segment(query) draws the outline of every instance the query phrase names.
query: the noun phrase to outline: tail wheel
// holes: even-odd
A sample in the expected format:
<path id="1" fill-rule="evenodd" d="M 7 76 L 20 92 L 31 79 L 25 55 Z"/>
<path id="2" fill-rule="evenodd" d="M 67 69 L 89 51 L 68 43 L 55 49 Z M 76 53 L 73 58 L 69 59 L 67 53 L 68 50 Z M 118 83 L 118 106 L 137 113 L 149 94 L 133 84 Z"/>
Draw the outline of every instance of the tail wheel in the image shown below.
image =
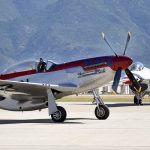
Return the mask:
<path id="1" fill-rule="evenodd" d="M 98 105 L 95 109 L 95 115 L 99 120 L 103 120 L 108 118 L 109 114 L 109 108 L 105 105 Z"/>
<path id="2" fill-rule="evenodd" d="M 59 106 L 57 106 L 58 111 L 52 114 L 51 117 L 54 122 L 63 122 L 66 118 L 67 114 L 65 109 L 63 107 Z"/>

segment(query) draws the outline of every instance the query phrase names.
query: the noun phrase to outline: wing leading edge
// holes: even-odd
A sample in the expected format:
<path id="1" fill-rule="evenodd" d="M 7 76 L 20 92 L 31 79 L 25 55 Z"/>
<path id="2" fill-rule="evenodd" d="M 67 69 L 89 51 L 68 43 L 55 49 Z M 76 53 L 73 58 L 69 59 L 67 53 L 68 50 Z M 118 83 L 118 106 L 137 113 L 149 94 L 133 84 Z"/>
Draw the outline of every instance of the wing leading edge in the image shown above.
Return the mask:
<path id="1" fill-rule="evenodd" d="M 60 85 L 48 84 L 40 84 L 28 82 L 8 81 L 10 80 L 0 80 L 0 91 L 1 95 L 3 95 L 2 93 L 6 92 L 10 93 L 9 92 L 13 93 L 11 92 L 22 94 L 20 93 L 32 96 L 41 97 L 47 97 L 47 89 L 51 89 L 54 94 L 55 91 L 55 95 L 62 93 L 74 92 L 72 91 L 76 90 L 77 86 L 73 85 L 65 84 Z"/>

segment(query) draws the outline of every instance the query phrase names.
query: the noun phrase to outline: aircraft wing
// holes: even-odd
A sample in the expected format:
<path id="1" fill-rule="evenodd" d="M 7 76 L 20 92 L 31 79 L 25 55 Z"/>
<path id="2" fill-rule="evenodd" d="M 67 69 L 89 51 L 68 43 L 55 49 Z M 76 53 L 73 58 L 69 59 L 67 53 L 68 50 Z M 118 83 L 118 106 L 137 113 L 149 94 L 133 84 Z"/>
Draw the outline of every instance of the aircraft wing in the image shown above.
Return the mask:
<path id="1" fill-rule="evenodd" d="M 121 77 L 120 83 L 121 82 L 125 84 L 132 84 L 132 83 L 129 78 L 125 75 L 122 79 Z M 142 80 L 135 74 L 133 74 L 136 80 L 138 81 Z"/>
<path id="2" fill-rule="evenodd" d="M 7 93 L 17 93 L 22 94 L 39 97 L 47 97 L 47 89 L 51 89 L 53 93 L 54 91 L 56 95 L 62 93 L 74 91 L 77 87 L 74 85 L 64 84 L 60 85 L 48 84 L 42 84 L 27 82 L 12 81 L 8 80 L 0 80 L 0 93 L 2 96 L 4 92 L 6 96 Z"/>
<path id="3" fill-rule="evenodd" d="M 124 77 L 119 81 L 125 84 L 131 84 L 131 82 L 128 77 Z"/>

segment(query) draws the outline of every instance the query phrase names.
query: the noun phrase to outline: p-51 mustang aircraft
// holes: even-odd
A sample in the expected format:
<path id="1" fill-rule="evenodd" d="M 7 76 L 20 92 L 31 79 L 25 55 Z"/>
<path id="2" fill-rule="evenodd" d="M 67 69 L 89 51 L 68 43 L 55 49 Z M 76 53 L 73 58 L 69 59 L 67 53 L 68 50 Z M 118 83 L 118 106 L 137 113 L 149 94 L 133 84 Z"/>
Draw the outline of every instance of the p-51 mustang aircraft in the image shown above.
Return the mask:
<path id="1" fill-rule="evenodd" d="M 150 69 L 146 67 L 141 63 L 139 62 L 137 62 L 132 65 L 130 70 L 139 84 L 140 84 L 141 87 L 141 91 L 139 92 L 135 89 L 131 82 L 128 78 L 129 77 L 125 76 L 122 78 L 122 82 L 126 84 L 129 84 L 129 86 L 133 93 L 135 94 L 134 99 L 134 104 L 138 105 L 142 105 L 142 98 L 146 95 L 150 95 Z"/>
<path id="2" fill-rule="evenodd" d="M 54 122 L 63 122 L 66 118 L 67 114 L 64 108 L 56 105 L 56 100 L 69 95 L 80 93 L 91 90 L 93 90 L 93 94 L 97 105 L 95 109 L 95 114 L 98 119 L 106 119 L 109 115 L 109 111 L 108 107 L 104 104 L 102 99 L 97 94 L 94 89 L 98 87 L 102 86 L 106 84 L 114 79 L 113 85 L 112 87 L 114 91 L 116 91 L 121 75 L 121 71 L 124 69 L 128 77 L 134 85 L 137 90 L 140 88 L 134 77 L 128 68 L 132 63 L 132 59 L 124 55 L 126 51 L 130 38 L 130 33 L 128 33 L 125 49 L 123 55 L 117 55 L 111 47 L 105 37 L 103 32 L 103 38 L 112 50 L 116 56 L 105 56 L 85 59 L 66 63 L 60 64 L 54 63 L 53 61 L 49 61 L 45 62 L 40 58 L 40 62 L 30 61 L 25 62 L 11 67 L 5 70 L 0 76 L 0 108 L 8 110 L 17 111 L 24 111 L 37 110 L 43 109 L 48 107 L 49 114 Z"/>

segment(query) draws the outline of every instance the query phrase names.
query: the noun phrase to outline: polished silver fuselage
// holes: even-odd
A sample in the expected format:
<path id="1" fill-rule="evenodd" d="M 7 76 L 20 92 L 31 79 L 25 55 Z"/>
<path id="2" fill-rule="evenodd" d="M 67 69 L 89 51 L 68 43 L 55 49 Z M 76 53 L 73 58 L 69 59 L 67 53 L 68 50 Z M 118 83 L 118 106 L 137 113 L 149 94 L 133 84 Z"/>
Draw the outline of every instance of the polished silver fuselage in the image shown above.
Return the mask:
<path id="1" fill-rule="evenodd" d="M 89 91 L 98 87 L 100 87 L 104 85 L 113 80 L 115 72 L 109 67 L 101 68 L 94 70 L 86 72 L 84 71 L 82 67 L 73 67 L 75 68 L 70 68 L 57 71 L 50 72 L 36 73 L 37 74 L 23 76 L 10 79 L 10 80 L 15 81 L 20 81 L 25 82 L 27 81 L 31 83 L 44 84 L 42 85 L 48 86 L 52 84 L 55 85 L 59 85 L 63 87 L 73 87 L 73 90 L 60 93 L 60 94 L 55 95 L 56 99 L 56 100 L 68 95 L 70 95 L 84 92 Z M 34 93 L 40 95 L 40 97 L 36 96 L 34 97 L 30 95 L 21 93 L 19 94 L 15 92 L 7 92 L 1 91 L 1 95 L 5 96 L 7 98 L 4 100 L 0 101 L 0 108 L 17 111 L 22 110 L 31 110 L 42 109 L 47 107 L 46 102 L 47 104 L 47 96 L 45 96 L 46 93 L 41 91 L 41 93 Z"/>

